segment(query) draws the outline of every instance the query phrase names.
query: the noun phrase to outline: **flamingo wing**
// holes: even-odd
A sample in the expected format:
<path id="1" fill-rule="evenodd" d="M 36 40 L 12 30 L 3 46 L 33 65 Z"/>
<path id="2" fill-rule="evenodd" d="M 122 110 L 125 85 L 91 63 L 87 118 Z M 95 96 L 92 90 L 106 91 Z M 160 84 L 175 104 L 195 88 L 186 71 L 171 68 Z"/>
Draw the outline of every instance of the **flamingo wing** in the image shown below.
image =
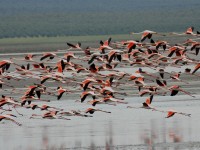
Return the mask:
<path id="1" fill-rule="evenodd" d="M 67 42 L 67 44 L 69 47 L 76 48 L 76 46 L 72 44 Z"/>

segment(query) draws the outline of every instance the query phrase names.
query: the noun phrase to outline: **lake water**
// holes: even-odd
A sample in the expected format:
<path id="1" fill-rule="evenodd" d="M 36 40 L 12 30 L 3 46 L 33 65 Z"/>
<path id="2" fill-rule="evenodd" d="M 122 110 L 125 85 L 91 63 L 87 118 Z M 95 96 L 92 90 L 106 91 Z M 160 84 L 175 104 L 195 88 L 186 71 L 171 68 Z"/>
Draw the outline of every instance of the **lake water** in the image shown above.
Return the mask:
<path id="1" fill-rule="evenodd" d="M 25 116 L 19 117 L 16 120 L 24 125 L 20 127 L 6 120 L 4 124 L 1 123 L 0 134 L 0 143 L 2 149 L 63 149 L 71 148 L 88 149 L 95 146 L 104 149 L 106 144 L 111 146 L 124 148 L 155 147 L 162 149 L 169 147 L 173 149 L 177 147 L 177 143 L 185 143 L 186 149 L 192 145 L 196 147 L 200 145 L 198 142 L 200 140 L 199 133 L 200 122 L 199 117 L 200 110 L 199 95 L 194 99 L 187 96 L 180 96 L 182 95 L 174 97 L 166 96 L 165 97 L 155 96 L 153 106 L 163 110 L 167 110 L 172 108 L 177 111 L 192 113 L 191 117 L 188 117 L 177 114 L 171 118 L 165 118 L 167 114 L 144 109 L 136 109 L 126 108 L 128 105 L 133 106 L 140 107 L 145 99 L 145 97 L 128 97 L 124 100 L 130 103 L 128 104 L 118 104 L 117 106 L 103 105 L 97 105 L 96 107 L 103 110 L 111 111 L 111 114 L 100 112 L 93 113 L 93 117 L 80 117 L 76 116 L 70 117 L 70 121 L 56 119 L 52 120 L 44 119 L 28 119 L 33 113 L 38 114 L 42 114 L 41 110 L 35 110 L 19 108 L 17 110 Z M 63 99 L 59 101 L 53 101 L 48 105 L 65 109 L 67 111 L 74 109 L 83 111 L 91 105 L 77 103 L 71 100 L 67 100 Z"/>

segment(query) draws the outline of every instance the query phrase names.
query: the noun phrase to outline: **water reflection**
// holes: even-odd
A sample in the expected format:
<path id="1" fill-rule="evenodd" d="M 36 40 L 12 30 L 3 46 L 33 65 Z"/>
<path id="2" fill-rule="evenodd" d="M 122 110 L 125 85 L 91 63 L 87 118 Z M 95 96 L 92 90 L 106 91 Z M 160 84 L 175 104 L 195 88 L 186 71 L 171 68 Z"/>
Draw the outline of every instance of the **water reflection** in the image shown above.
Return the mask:
<path id="1" fill-rule="evenodd" d="M 69 146 L 64 143 L 62 143 L 59 145 L 51 145 L 51 143 L 48 134 L 48 128 L 46 127 L 43 128 L 42 145 L 42 149 L 67 149 L 65 148 L 74 149 L 88 149 L 92 150 L 101 149 L 111 150 L 116 149 L 140 148 L 144 148 L 148 150 L 153 150 L 158 149 L 167 150 L 167 149 L 180 150 L 184 148 L 186 148 L 176 143 L 184 143 L 187 148 L 187 142 L 189 143 L 185 137 L 188 136 L 188 131 L 185 131 L 186 128 L 189 129 L 192 127 L 183 127 L 179 121 L 174 120 L 171 126 L 170 124 L 170 127 L 168 121 L 166 124 L 166 120 L 162 121 L 155 120 L 151 120 L 150 125 L 149 123 L 150 127 L 144 128 L 144 126 L 139 125 L 140 131 L 138 135 L 133 135 L 131 136 L 136 136 L 139 140 L 140 138 L 140 143 L 136 144 L 134 142 L 127 145 L 122 145 L 119 143 L 115 143 L 115 139 L 117 136 L 117 132 L 116 134 L 114 130 L 115 128 L 115 123 L 114 125 L 112 121 L 109 121 L 108 126 L 105 126 L 104 135 L 103 134 L 100 138 L 96 135 L 96 132 L 94 124 L 90 124 L 90 141 L 88 146 L 84 146 L 83 142 L 85 141 L 83 140 L 76 140 L 74 144 L 74 145 Z M 129 133 L 125 133 L 122 137 L 123 141 L 129 140 L 130 135 L 127 134 Z M 100 142 L 97 140 L 101 140 Z M 101 143 L 100 145 L 98 144 Z"/>
<path id="2" fill-rule="evenodd" d="M 167 118 L 159 119 L 141 119 L 131 118 L 121 118 L 115 119 L 115 116 L 110 117 L 104 116 L 106 118 L 99 118 L 97 117 L 81 120 L 81 125 L 78 117 L 76 120 L 66 122 L 64 121 L 46 120 L 42 122 L 46 125 L 39 126 L 30 122 L 30 126 L 24 127 L 18 127 L 11 125 L 2 124 L 3 127 L 0 130 L 0 137 L 1 145 L 3 149 L 41 149 L 45 150 L 64 149 L 92 149 L 90 150 L 101 149 L 111 150 L 116 149 L 143 149 L 152 150 L 156 149 L 166 150 L 170 149 L 171 150 L 194 149 L 200 146 L 198 139 L 199 124 L 198 120 L 185 118 L 181 119 L 177 118 L 165 119 Z M 41 124 L 40 120 L 36 120 L 40 123 L 37 124 Z M 126 114 L 122 114 L 122 116 L 126 116 Z"/>

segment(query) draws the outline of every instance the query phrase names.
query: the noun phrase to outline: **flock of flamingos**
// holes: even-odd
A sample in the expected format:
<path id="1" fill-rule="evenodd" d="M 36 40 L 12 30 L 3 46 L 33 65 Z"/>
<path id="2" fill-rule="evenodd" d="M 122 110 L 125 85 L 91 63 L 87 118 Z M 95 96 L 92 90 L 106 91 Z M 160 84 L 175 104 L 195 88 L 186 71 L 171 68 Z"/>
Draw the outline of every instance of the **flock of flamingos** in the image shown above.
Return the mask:
<path id="1" fill-rule="evenodd" d="M 141 38 L 139 41 L 135 40 L 119 41 L 112 42 L 111 38 L 105 41 L 101 41 L 98 48 L 87 47 L 86 49 L 81 48 L 81 42 L 76 45 L 67 42 L 69 49 L 63 51 L 64 55 L 59 55 L 58 51 L 52 52 L 45 52 L 42 54 L 27 54 L 22 58 L 14 57 L 0 61 L 0 85 L 2 92 L 6 90 L 8 94 L 1 95 L 0 104 L 0 121 L 5 120 L 11 121 L 20 126 L 23 125 L 17 121 L 17 117 L 24 117 L 17 109 L 20 108 L 30 110 L 40 109 L 42 114 L 32 114 L 29 118 L 54 119 L 59 119 L 70 120 L 68 116 L 92 117 L 92 114 L 96 111 L 112 113 L 109 111 L 98 109 L 98 104 L 109 105 L 128 104 L 124 99 L 125 96 L 132 96 L 127 92 L 122 92 L 122 88 L 134 89 L 138 91 L 138 96 L 147 96 L 147 99 L 142 103 L 141 107 L 127 106 L 127 108 L 141 108 L 166 113 L 166 118 L 172 117 L 174 114 L 178 114 L 190 117 L 190 114 L 173 110 L 165 111 L 152 107 L 153 97 L 157 95 L 167 95 L 174 96 L 180 93 L 195 97 L 193 94 L 185 90 L 179 85 L 175 85 L 169 86 L 167 82 L 170 80 L 187 84 L 190 84 L 179 77 L 184 73 L 193 76 L 199 77 L 197 71 L 200 67 L 200 61 L 192 58 L 192 55 L 199 55 L 200 44 L 197 40 L 200 35 L 199 31 L 194 31 L 194 27 L 189 27 L 184 33 L 170 33 L 178 37 L 182 35 L 189 36 L 188 40 L 173 45 L 165 41 L 160 40 L 154 41 L 152 36 L 156 34 L 163 36 L 168 36 L 159 33 L 147 30 L 139 33 L 130 33 L 133 34 L 141 34 Z M 84 103 L 90 107 L 85 110 L 66 110 L 49 105 L 50 100 L 44 99 L 45 95 L 55 100 L 64 100 L 68 97 L 62 94 L 80 94 L 80 99 L 75 101 L 78 103 Z M 189 65 L 183 72 L 167 72 L 165 67 L 175 67 L 179 68 L 185 65 Z M 120 67 L 138 68 L 134 75 L 124 71 L 120 71 Z M 17 88 L 24 79 L 29 85 L 21 89 Z M 153 69 L 156 73 L 146 72 L 145 68 Z M 14 94 L 20 94 L 18 98 L 11 96 Z M 48 85 L 53 83 L 57 87 L 51 87 Z M 77 85 L 74 89 L 70 86 L 73 84 Z M 40 105 L 42 101 L 47 104 Z M 76 53 L 79 52 L 79 56 L 75 56 Z"/>

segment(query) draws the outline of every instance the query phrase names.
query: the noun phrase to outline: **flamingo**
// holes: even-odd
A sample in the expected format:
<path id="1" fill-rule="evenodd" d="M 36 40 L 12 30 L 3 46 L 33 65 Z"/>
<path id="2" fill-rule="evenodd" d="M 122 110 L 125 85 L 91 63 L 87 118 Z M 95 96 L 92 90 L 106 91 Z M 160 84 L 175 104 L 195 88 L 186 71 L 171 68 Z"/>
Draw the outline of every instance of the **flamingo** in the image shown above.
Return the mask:
<path id="1" fill-rule="evenodd" d="M 192 74 L 191 72 L 191 68 L 185 68 L 185 73 L 187 74 L 194 75 L 198 77 L 200 77 L 200 76 L 196 74 Z"/>
<path id="2" fill-rule="evenodd" d="M 152 110 L 157 110 L 155 108 L 150 106 L 148 103 L 144 102 L 143 101 L 142 106 L 138 107 L 132 106 L 127 106 L 127 108 L 133 108 L 138 109 L 142 108 Z"/>
<path id="3" fill-rule="evenodd" d="M 141 41 L 142 43 L 146 38 L 151 39 L 152 35 L 154 34 L 158 34 L 157 32 L 149 30 L 145 30 L 143 31 L 138 33 L 132 32 L 130 33 L 133 34 L 142 34 Z M 164 36 L 166 35 L 161 35 Z M 160 35 L 161 34 L 159 34 L 159 35 Z"/>
<path id="4" fill-rule="evenodd" d="M 114 103 L 115 106 L 115 103 L 128 104 L 128 102 L 124 102 L 124 99 L 118 99 L 112 96 L 108 96 L 104 97 L 101 101 L 100 99 L 100 102 L 107 104 Z M 112 105 L 113 105 L 114 104 L 112 104 Z"/>
<path id="5" fill-rule="evenodd" d="M 21 106 L 24 106 L 27 101 L 29 105 L 30 103 L 31 105 L 31 102 L 36 100 L 37 101 L 51 102 L 49 101 L 51 100 L 45 100 L 38 98 L 37 98 L 34 96 L 27 96 L 25 95 L 21 97 Z"/>
<path id="6" fill-rule="evenodd" d="M 100 67 L 96 66 L 94 63 L 89 66 L 89 70 L 92 74 L 93 73 L 101 75 L 97 72 L 99 72 L 99 68 Z"/>
<path id="7" fill-rule="evenodd" d="M 80 83 L 80 85 L 83 89 L 85 91 L 90 83 L 94 82 L 94 83 L 98 82 L 93 78 L 88 78 L 86 79 Z"/>
<path id="8" fill-rule="evenodd" d="M 170 73 L 165 71 L 163 68 L 159 68 L 158 71 L 160 75 L 161 78 L 164 79 L 164 74 L 167 74 L 172 75 Z"/>
<path id="9" fill-rule="evenodd" d="M 187 84 L 190 84 L 188 82 L 184 81 L 179 78 L 181 74 L 181 72 L 177 72 L 179 73 L 175 73 L 175 74 L 170 76 L 170 78 L 175 80 L 183 82 Z"/>
<path id="10" fill-rule="evenodd" d="M 185 73 L 189 74 L 193 77 L 195 76 L 199 77 L 200 76 L 196 73 L 200 67 L 199 60 L 194 56 L 194 58 L 190 58 L 190 54 L 194 54 L 193 50 L 196 50 L 195 55 L 198 55 L 199 51 L 199 45 L 198 39 L 188 39 L 186 42 L 178 43 L 172 46 L 167 41 L 161 40 L 154 41 L 151 36 L 158 33 L 147 30 L 142 33 L 141 41 L 129 40 L 111 43 L 111 38 L 105 41 L 100 41 L 100 47 L 94 48 L 88 47 L 77 53 L 80 56 L 75 56 L 75 53 L 71 52 L 64 52 L 64 55 L 60 57 L 56 52 L 46 52 L 48 53 L 37 54 L 38 59 L 34 59 L 36 54 L 28 54 L 18 59 L 14 57 L 7 60 L 0 60 L 0 86 L 9 86 L 8 89 L 1 89 L 2 92 L 19 95 L 20 101 L 8 96 L 3 96 L 0 100 L 0 106 L 1 114 L 7 111 L 12 111 L 16 107 L 45 110 L 49 111 L 39 116 L 43 118 L 58 119 L 64 119 L 65 116 L 70 116 L 93 117 L 85 113 L 93 113 L 100 110 L 91 108 L 87 111 L 72 110 L 68 111 L 44 104 L 42 105 L 31 103 L 34 102 L 49 102 L 49 100 L 40 99 L 42 94 L 46 94 L 51 98 L 61 99 L 64 92 L 69 93 L 80 94 L 80 102 L 84 102 L 88 96 L 92 96 L 93 99 L 81 105 L 89 103 L 93 106 L 100 104 L 108 105 L 127 104 L 124 100 L 127 95 L 136 95 L 131 93 L 126 93 L 119 90 L 126 90 L 126 86 L 130 86 L 127 88 L 138 88 L 139 92 L 135 94 L 142 96 L 149 95 L 143 103 L 141 107 L 130 106 L 134 108 L 141 108 L 167 113 L 167 118 L 172 117 L 175 113 L 190 116 L 190 114 L 181 113 L 173 110 L 165 111 L 160 110 L 151 106 L 152 101 L 155 94 L 164 95 L 169 92 L 171 96 L 174 96 L 181 92 L 187 95 L 194 97 L 194 95 L 183 88 L 185 86 L 174 85 L 171 81 L 182 81 L 181 85 L 187 83 L 180 78 L 182 70 L 181 71 L 177 70 L 185 68 Z M 133 75 L 127 71 L 122 72 L 121 69 L 128 67 L 132 69 L 133 65 L 139 68 Z M 190 27 L 184 34 L 195 36 L 194 28 Z M 75 45 L 68 43 L 69 49 L 82 49 L 80 44 Z M 167 73 L 165 67 L 172 67 L 178 71 Z M 144 71 L 146 66 L 160 75 L 153 74 L 155 73 Z M 29 86 L 22 89 L 18 89 L 18 86 L 22 88 L 24 84 L 28 84 Z M 188 65 L 194 65 L 194 68 L 188 68 Z M 143 42 L 149 38 L 151 42 Z M 116 98 L 119 93 L 122 98 Z M 56 60 L 53 62 L 47 62 L 52 59 Z M 19 64 L 14 60 L 21 60 Z M 4 109 L 5 105 L 9 107 L 9 109 Z M 32 84 L 39 82 L 42 84 Z M 54 82 L 45 82 L 51 80 Z M 57 89 L 50 86 L 58 87 Z M 83 58 L 79 57 L 83 54 Z M 33 114 L 32 117 L 36 116 L 38 116 Z M 159 51 L 163 49 L 165 51 Z M 119 66 L 122 68 L 117 68 Z"/>
<path id="11" fill-rule="evenodd" d="M 141 75 L 146 75 L 150 76 L 154 78 L 158 78 L 158 77 L 151 74 L 147 72 L 142 70 L 142 68 L 140 68 L 134 73 L 137 73 Z"/>
<path id="12" fill-rule="evenodd" d="M 161 40 L 154 42 L 153 39 L 151 39 L 152 46 L 153 45 L 155 45 L 157 50 L 160 49 L 158 48 L 162 46 L 164 51 L 165 49 L 166 51 L 167 46 L 170 46 L 167 44 L 170 44 L 166 41 L 159 41 Z"/>
<path id="13" fill-rule="evenodd" d="M 152 95 L 158 94 L 160 93 L 156 92 L 157 88 L 156 88 L 152 90 L 151 89 L 151 88 L 147 90 L 140 91 L 139 94 L 141 97 L 147 94 Z"/>
<path id="14" fill-rule="evenodd" d="M 79 58 L 75 56 L 74 53 L 70 52 L 64 54 L 64 59 L 68 60 L 66 61 L 69 62 L 71 58 L 77 59 Z"/>
<path id="15" fill-rule="evenodd" d="M 54 107 L 44 104 L 40 107 L 42 111 L 43 110 L 49 110 L 47 109 L 51 108 L 55 110 L 62 111 L 64 110 L 56 107 Z"/>
<path id="16" fill-rule="evenodd" d="M 170 34 L 176 35 L 180 35 L 178 36 L 185 35 L 198 35 L 194 33 L 193 34 L 194 27 L 192 26 L 188 28 L 187 29 L 184 33 L 177 33 L 173 32 Z"/>
<path id="17" fill-rule="evenodd" d="M 150 105 L 152 103 L 153 97 L 155 95 L 151 95 L 148 99 L 147 97 L 145 103 L 146 101 L 146 104 Z"/>
<path id="18" fill-rule="evenodd" d="M 18 59 L 13 57 L 9 58 L 12 60 L 16 60 L 28 62 L 36 62 L 36 61 L 32 59 L 37 55 L 35 54 L 26 54 L 23 59 Z"/>
<path id="19" fill-rule="evenodd" d="M 67 44 L 70 48 L 67 50 L 74 49 L 81 49 L 81 43 L 79 41 L 76 45 L 66 42 Z"/>
<path id="20" fill-rule="evenodd" d="M 121 61 L 122 57 L 121 59 L 121 54 L 124 52 L 120 50 L 111 50 L 108 54 L 108 61 L 109 65 L 112 61 L 112 60 L 116 58 L 120 61 Z"/>
<path id="21" fill-rule="evenodd" d="M 199 54 L 200 46 L 200 42 L 193 41 L 191 47 L 191 51 L 195 49 L 195 55 L 197 56 Z"/>
<path id="22" fill-rule="evenodd" d="M 194 74 L 200 67 L 200 63 L 199 63 L 194 67 L 194 71 L 193 69 L 192 74 Z"/>
<path id="23" fill-rule="evenodd" d="M 134 48 L 135 50 L 136 46 L 140 46 L 141 48 L 142 44 L 140 43 L 139 42 L 139 41 L 130 40 L 122 43 L 124 44 L 122 45 L 127 45 L 128 53 L 131 53 Z"/>
<path id="24" fill-rule="evenodd" d="M 178 114 L 190 117 L 192 115 L 190 114 L 185 113 L 174 111 L 175 110 L 171 110 L 167 111 L 167 116 L 164 118 L 169 118 L 175 115 L 176 114 Z"/>
<path id="25" fill-rule="evenodd" d="M 42 117 L 44 119 L 61 119 L 66 120 L 70 120 L 72 119 L 65 118 L 61 116 L 59 116 L 57 115 L 59 111 L 58 111 L 52 110 L 54 111 L 49 111 L 41 115 L 35 114 L 31 114 L 33 115 L 29 118 L 32 119 L 33 119 L 37 116 Z"/>
<path id="26" fill-rule="evenodd" d="M 180 88 L 180 86 L 176 85 L 174 85 L 169 88 L 169 89 L 171 92 L 171 96 L 174 96 L 180 91 L 194 98 L 196 96 L 190 95 L 192 94 Z"/>
<path id="27" fill-rule="evenodd" d="M 88 61 L 88 65 L 89 64 L 93 63 L 95 59 L 97 60 L 101 60 L 100 57 L 105 56 L 107 56 L 107 54 L 96 53 L 92 53 L 94 54 L 90 55 L 90 57 Z"/>
<path id="28" fill-rule="evenodd" d="M 106 46 L 110 45 L 110 43 L 112 39 L 113 38 L 109 37 L 108 40 L 104 41 L 104 43 L 101 39 L 100 43 L 101 45 L 105 45 Z"/>
<path id="29" fill-rule="evenodd" d="M 65 89 L 60 86 L 57 88 L 58 95 L 57 98 L 58 101 L 60 99 L 65 92 L 71 92 L 69 90 Z"/>
<path id="30" fill-rule="evenodd" d="M 92 114 L 96 111 L 97 111 L 108 113 L 112 113 L 110 111 L 106 111 L 99 109 L 93 108 L 89 108 L 85 110 L 85 113 L 89 113 Z"/>
<path id="31" fill-rule="evenodd" d="M 100 53 L 105 54 L 105 49 L 112 50 L 113 48 L 109 46 L 110 42 L 111 42 L 111 38 L 110 38 L 104 42 L 101 40 L 100 43 L 100 47 L 98 49 L 102 52 Z"/>
<path id="32" fill-rule="evenodd" d="M 0 107 L 5 105 L 6 103 L 9 107 L 9 105 L 12 105 L 14 109 L 19 115 L 23 116 L 23 114 L 19 113 L 15 107 L 18 106 L 20 106 L 20 102 L 19 104 L 17 101 L 10 97 L 2 95 L 2 99 L 0 101 Z M 6 110 L 4 111 L 10 111 L 10 109 Z"/>
<path id="33" fill-rule="evenodd" d="M 9 69 L 11 64 L 13 64 L 17 66 L 21 67 L 21 66 L 9 60 L 3 60 L 1 61 L 0 62 L 0 68 L 2 68 L 6 70 L 8 70 Z"/>
<path id="34" fill-rule="evenodd" d="M 94 100 L 96 95 L 97 96 L 97 94 L 96 94 L 92 91 L 85 91 L 84 93 L 83 91 L 80 97 L 81 97 L 81 103 L 85 100 L 88 95 L 92 95 L 92 97 Z"/>
<path id="35" fill-rule="evenodd" d="M 65 64 L 63 60 L 61 60 L 57 62 L 57 65 L 56 63 L 58 70 L 57 68 L 57 72 L 62 73 L 63 73 L 63 71 L 65 68 Z"/>
<path id="36" fill-rule="evenodd" d="M 0 115 L 0 121 L 5 120 L 7 120 L 11 121 L 19 126 L 23 125 L 11 118 L 12 117 L 17 117 L 15 115 L 11 114 L 7 114 L 5 115 Z"/>
<path id="37" fill-rule="evenodd" d="M 90 100 L 89 102 L 92 106 L 96 106 L 96 104 L 100 104 L 104 103 L 100 101 L 102 100 L 97 100 L 93 99 L 95 100 Z"/>
<path id="38" fill-rule="evenodd" d="M 91 54 L 90 50 L 92 49 L 88 46 L 88 47 L 85 48 L 84 52 L 86 56 L 90 56 Z"/>
<path id="39" fill-rule="evenodd" d="M 44 53 L 42 57 L 41 56 L 40 61 L 45 60 L 43 59 L 49 58 L 51 60 L 56 56 L 58 56 L 56 54 L 51 52 L 46 52 L 48 53 Z"/>
<path id="40" fill-rule="evenodd" d="M 24 95 L 29 96 L 34 96 L 36 92 L 37 97 L 40 98 L 41 94 L 39 87 L 39 85 L 32 85 L 34 86 L 29 86 L 27 91 L 26 91 Z"/>

